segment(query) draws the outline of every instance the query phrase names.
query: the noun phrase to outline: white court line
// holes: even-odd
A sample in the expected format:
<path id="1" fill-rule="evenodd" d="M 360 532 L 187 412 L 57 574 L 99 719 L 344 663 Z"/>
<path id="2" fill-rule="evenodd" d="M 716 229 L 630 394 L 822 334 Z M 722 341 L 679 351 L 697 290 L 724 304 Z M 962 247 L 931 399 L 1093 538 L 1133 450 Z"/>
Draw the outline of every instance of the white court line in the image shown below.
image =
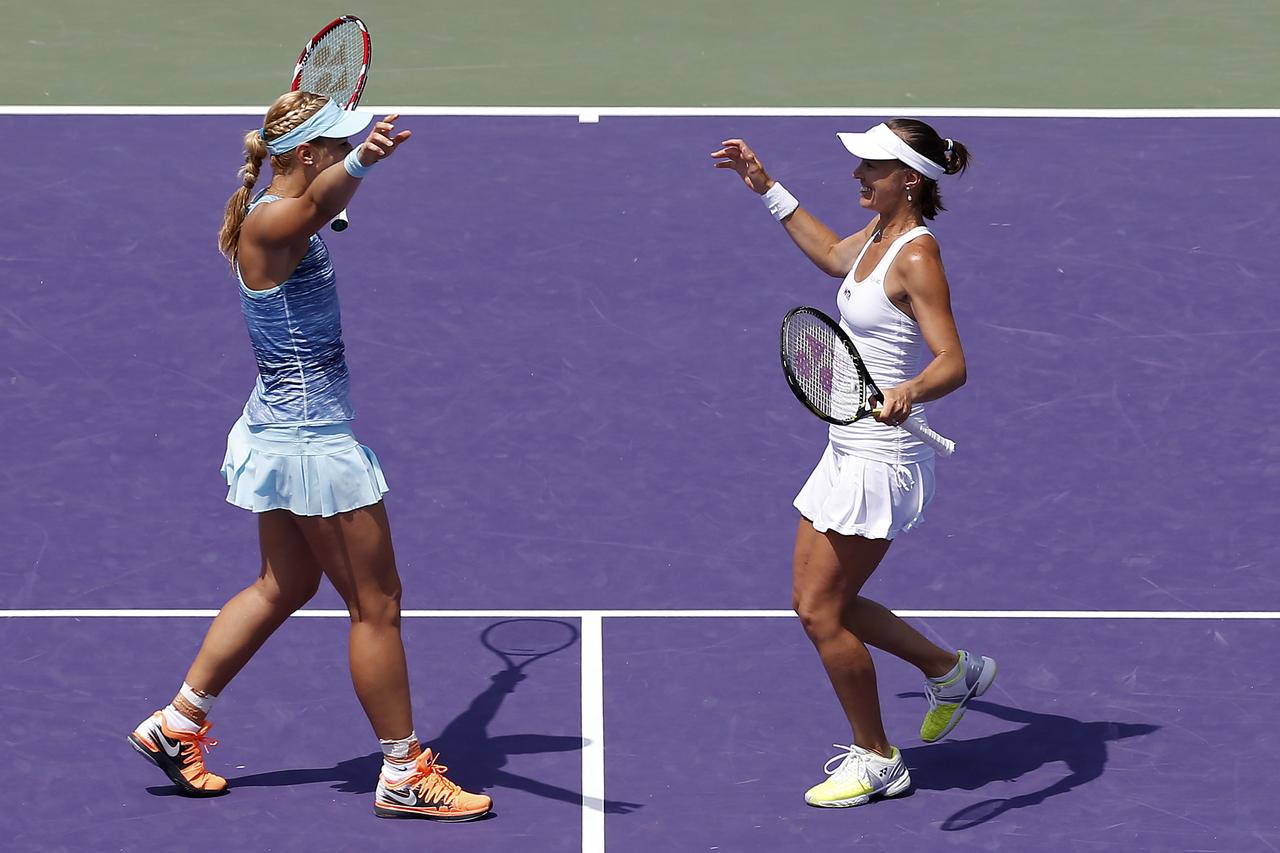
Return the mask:
<path id="1" fill-rule="evenodd" d="M 895 609 L 894 613 L 905 618 L 1035 619 L 1131 619 L 1154 620 L 1280 620 L 1280 611 L 1044 610 L 959 610 Z M 792 610 L 546 610 L 402 610 L 403 618 L 566 618 L 589 619 L 620 618 L 796 618 Z M 0 609 L 0 618 L 191 618 L 214 617 L 219 611 L 215 609 Z M 348 618 L 346 610 L 299 610 L 292 617 L 313 618 Z"/>
<path id="2" fill-rule="evenodd" d="M 605 819 L 605 787 L 603 654 L 602 619 L 598 616 L 584 616 L 581 621 L 580 642 L 581 666 L 582 808 L 582 853 L 604 853 Z"/>
<path id="3" fill-rule="evenodd" d="M 403 618 L 516 618 L 527 617 L 580 619 L 582 777 L 582 853 L 605 853 L 605 784 L 603 619 L 613 618 L 795 618 L 794 612 L 787 610 L 403 610 Z M 949 618 L 1211 620 L 1280 620 L 1280 611 L 1066 611 L 1038 610 L 903 610 L 894 611 L 902 617 Z M 87 610 L 0 610 L 0 618 L 123 618 L 214 617 L 218 610 L 135 609 Z M 348 614 L 342 610 L 300 610 L 294 617 L 346 618 Z"/>
<path id="4" fill-rule="evenodd" d="M 1280 109 L 1268 108 L 1183 109 L 1173 108 L 1139 109 L 952 107 L 891 106 L 877 107 L 636 107 L 580 106 L 530 107 L 510 106 L 384 106 L 362 105 L 361 109 L 377 114 L 398 113 L 405 116 L 574 117 L 583 123 L 593 123 L 608 117 L 873 117 L 900 115 L 924 117 L 1151 119 L 1170 118 L 1205 119 L 1242 118 L 1280 118 Z M 0 105 L 0 115 L 202 116 L 223 115 L 242 115 L 259 117 L 266 111 L 264 106 L 46 105 Z"/>

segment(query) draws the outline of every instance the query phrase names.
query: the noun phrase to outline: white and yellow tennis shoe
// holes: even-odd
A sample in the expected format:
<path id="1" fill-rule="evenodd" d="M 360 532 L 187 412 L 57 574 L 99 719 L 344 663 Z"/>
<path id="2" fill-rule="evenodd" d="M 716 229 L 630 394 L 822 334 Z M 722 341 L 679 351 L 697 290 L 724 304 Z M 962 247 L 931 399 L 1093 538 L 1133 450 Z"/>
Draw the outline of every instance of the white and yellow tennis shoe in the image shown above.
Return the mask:
<path id="1" fill-rule="evenodd" d="M 970 700 L 985 693 L 996 677 L 997 667 L 995 660 L 989 657 L 974 655 L 961 649 L 958 653 L 958 672 L 950 679 L 940 683 L 930 679 L 926 679 L 926 697 L 930 706 L 921 725 L 920 735 L 923 741 L 930 742 L 938 740 L 953 730 L 963 716 L 965 708 Z"/>
<path id="2" fill-rule="evenodd" d="M 911 785 L 909 773 L 899 750 L 894 747 L 889 758 L 854 745 L 834 744 L 836 748 L 844 751 L 827 761 L 823 771 L 829 774 L 827 780 L 809 789 L 805 795 L 805 801 L 813 807 L 838 808 L 860 806 L 874 799 L 895 797 L 907 792 Z M 833 771 L 833 763 L 838 763 Z"/>

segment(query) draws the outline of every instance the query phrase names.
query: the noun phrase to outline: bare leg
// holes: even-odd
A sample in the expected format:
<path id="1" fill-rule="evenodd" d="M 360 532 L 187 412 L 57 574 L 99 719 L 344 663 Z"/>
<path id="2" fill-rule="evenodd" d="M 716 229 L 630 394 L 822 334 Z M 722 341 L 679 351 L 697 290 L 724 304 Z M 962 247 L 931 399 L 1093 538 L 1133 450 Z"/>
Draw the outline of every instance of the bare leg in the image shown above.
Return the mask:
<path id="1" fill-rule="evenodd" d="M 321 576 L 320 568 L 289 513 L 280 510 L 258 514 L 262 566 L 259 578 L 226 603 L 208 630 L 201 647 L 186 676 L 186 680 L 195 690 L 214 695 L 219 694 L 279 626 L 316 593 Z"/>
<path id="2" fill-rule="evenodd" d="M 377 737 L 384 740 L 405 739 L 413 729 L 407 667 L 400 631 L 401 584 L 395 562 L 390 531 L 384 505 L 380 503 L 327 518 L 309 517 L 298 519 L 300 529 L 326 574 L 346 603 L 351 617 L 349 652 L 352 680 L 358 697 Z"/>
<path id="3" fill-rule="evenodd" d="M 818 533 L 807 519 L 802 519 L 798 527 L 793 563 L 793 606 L 822 661 L 834 690 L 851 725 L 854 743 L 887 757 L 892 749 L 882 723 L 874 665 L 869 651 L 851 626 L 849 616 L 859 591 L 890 547 L 891 540 L 877 540 Z"/>
<path id="4" fill-rule="evenodd" d="M 944 650 L 927 639 L 909 624 L 880 604 L 868 598 L 858 596 L 852 607 L 846 612 L 846 627 L 866 643 L 883 650 L 917 667 L 926 677 L 939 677 L 951 671 L 957 663 L 956 653 Z"/>

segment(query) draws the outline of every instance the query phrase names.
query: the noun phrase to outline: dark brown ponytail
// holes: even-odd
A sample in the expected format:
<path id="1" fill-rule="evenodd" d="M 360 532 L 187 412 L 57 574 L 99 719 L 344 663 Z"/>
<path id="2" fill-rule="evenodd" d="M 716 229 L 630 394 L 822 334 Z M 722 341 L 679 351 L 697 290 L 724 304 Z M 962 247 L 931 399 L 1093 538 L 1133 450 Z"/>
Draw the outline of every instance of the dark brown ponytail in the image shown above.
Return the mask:
<path id="1" fill-rule="evenodd" d="M 962 174 L 970 163 L 971 156 L 967 148 L 960 142 L 940 136 L 934 128 L 922 121 L 906 118 L 898 118 L 887 121 L 886 125 L 914 150 L 931 161 L 944 166 L 946 175 Z M 923 176 L 917 197 L 921 206 L 922 217 L 933 220 L 940 211 L 945 210 L 936 181 Z"/>

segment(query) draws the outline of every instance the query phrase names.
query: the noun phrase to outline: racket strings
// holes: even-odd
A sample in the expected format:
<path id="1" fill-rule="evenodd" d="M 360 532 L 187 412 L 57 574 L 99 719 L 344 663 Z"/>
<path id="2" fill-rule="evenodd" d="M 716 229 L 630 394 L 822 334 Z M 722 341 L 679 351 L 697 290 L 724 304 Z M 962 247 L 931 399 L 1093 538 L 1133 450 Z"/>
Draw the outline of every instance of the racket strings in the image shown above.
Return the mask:
<path id="1" fill-rule="evenodd" d="M 364 32 L 360 26 L 353 21 L 338 26 L 321 38 L 305 61 L 301 73 L 299 88 L 331 97 L 345 107 L 355 94 L 365 68 L 366 53 Z"/>
<path id="2" fill-rule="evenodd" d="M 792 374 L 801 391 L 813 407 L 830 417 L 841 420 L 853 420 L 858 413 L 864 391 L 861 375 L 843 343 L 828 325 L 803 313 L 793 316 L 787 327 L 785 341 Z"/>

